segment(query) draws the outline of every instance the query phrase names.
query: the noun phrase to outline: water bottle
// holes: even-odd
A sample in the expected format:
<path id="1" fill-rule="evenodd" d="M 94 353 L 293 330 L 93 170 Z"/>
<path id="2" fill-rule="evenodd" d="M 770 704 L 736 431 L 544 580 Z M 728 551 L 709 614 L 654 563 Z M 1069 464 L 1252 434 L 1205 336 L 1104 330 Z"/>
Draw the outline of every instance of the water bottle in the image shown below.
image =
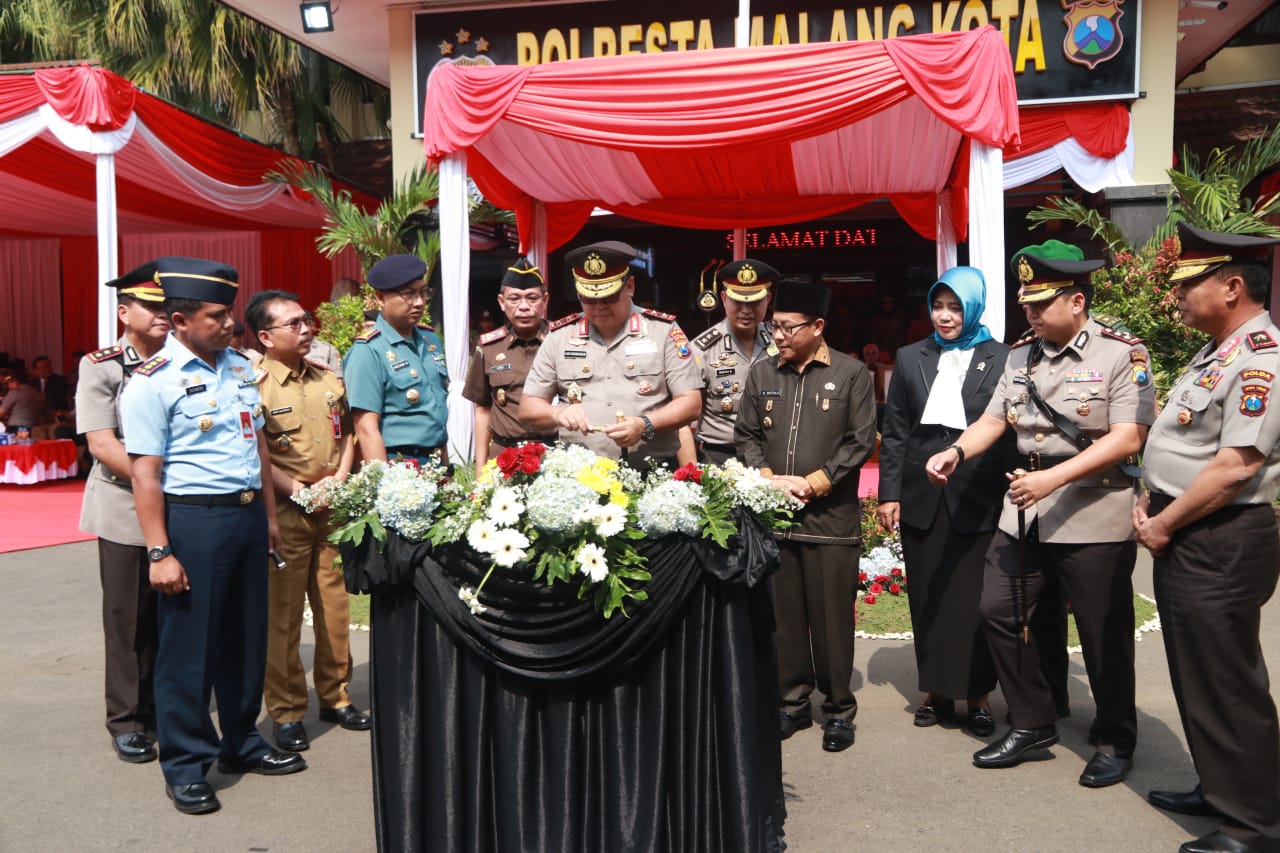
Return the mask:
<path id="1" fill-rule="evenodd" d="M 17 437 L 17 443 L 21 445 L 26 445 L 31 443 L 30 432 L 30 428 L 26 426 L 19 426 L 16 433 Z"/>

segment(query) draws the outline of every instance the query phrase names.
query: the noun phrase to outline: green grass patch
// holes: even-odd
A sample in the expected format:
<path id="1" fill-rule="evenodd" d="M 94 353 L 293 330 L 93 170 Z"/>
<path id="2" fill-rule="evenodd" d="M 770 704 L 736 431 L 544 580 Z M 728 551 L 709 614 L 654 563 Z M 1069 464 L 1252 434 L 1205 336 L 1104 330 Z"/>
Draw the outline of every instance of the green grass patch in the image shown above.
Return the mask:
<path id="1" fill-rule="evenodd" d="M 350 623 L 354 625 L 359 625 L 368 626 L 369 620 L 370 597 L 367 595 L 361 595 L 349 594 L 350 619 Z"/>
<path id="2" fill-rule="evenodd" d="M 856 604 L 856 629 L 874 635 L 904 633 L 912 631 L 907 594 L 895 596 L 882 592 L 873 604 L 868 605 L 860 598 Z M 1156 614 L 1155 604 L 1140 596 L 1134 595 L 1135 625 L 1140 626 L 1154 618 Z M 1074 616 L 1068 613 L 1068 646 L 1074 647 L 1080 644 L 1079 636 Z"/>

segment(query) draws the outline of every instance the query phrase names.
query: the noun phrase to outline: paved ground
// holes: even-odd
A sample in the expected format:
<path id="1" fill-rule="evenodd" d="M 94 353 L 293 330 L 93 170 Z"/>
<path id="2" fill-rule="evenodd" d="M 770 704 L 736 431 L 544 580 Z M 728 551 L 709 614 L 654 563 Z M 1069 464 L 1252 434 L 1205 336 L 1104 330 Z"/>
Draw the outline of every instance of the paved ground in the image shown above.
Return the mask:
<path id="1" fill-rule="evenodd" d="M 314 708 L 306 721 L 314 739 L 307 772 L 284 778 L 211 776 L 225 807 L 217 815 L 182 816 L 166 801 L 157 764 L 127 765 L 116 760 L 102 723 L 101 646 L 96 550 L 90 542 L 0 556 L 0 676 L 0 744 L 5 782 L 0 788 L 0 851 L 271 851 L 364 851 L 373 849 L 368 737 L 317 722 Z M 1090 751 L 1085 738 L 1092 707 L 1081 660 L 1072 656 L 1072 717 L 1061 726 L 1062 740 L 1051 758 L 1000 772 L 973 769 L 969 756 L 981 744 L 959 729 L 913 729 L 910 712 L 917 702 L 912 650 L 906 641 L 858 641 L 856 685 L 860 706 L 855 747 L 837 756 L 821 752 L 819 729 L 803 731 L 783 745 L 789 812 L 787 835 L 792 851 L 910 851 L 936 848 L 1001 851 L 1175 851 L 1182 841 L 1212 829 L 1210 820 L 1170 817 L 1148 806 L 1142 798 L 1151 787 L 1189 788 L 1195 780 L 1177 719 L 1159 634 L 1147 634 L 1137 649 L 1140 753 L 1127 784 L 1104 790 L 1081 789 L 1075 781 Z M 352 643 L 357 666 L 352 690 L 358 705 L 367 706 L 367 634 L 358 634 Z M 1280 620 L 1274 603 L 1265 614 L 1264 645 L 1274 669 L 1280 669 Z M 1149 566 L 1140 562 L 1137 587 L 1150 594 Z M 1002 718 L 1005 706 L 995 698 L 995 713 Z"/>

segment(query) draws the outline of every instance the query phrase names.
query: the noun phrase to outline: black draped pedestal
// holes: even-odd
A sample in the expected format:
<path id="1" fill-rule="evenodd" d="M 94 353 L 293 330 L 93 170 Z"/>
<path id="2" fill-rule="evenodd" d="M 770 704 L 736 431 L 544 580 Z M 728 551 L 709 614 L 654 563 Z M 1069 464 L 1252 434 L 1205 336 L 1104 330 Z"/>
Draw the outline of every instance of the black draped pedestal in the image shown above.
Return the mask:
<path id="1" fill-rule="evenodd" d="M 374 792 L 379 851 L 673 851 L 738 853 L 781 850 L 783 816 L 771 586 L 766 575 L 776 567 L 776 547 L 751 519 L 745 519 L 732 551 L 680 537 L 639 543 L 654 579 L 645 586 L 650 599 L 627 605 L 632 617 L 601 618 L 590 597 L 579 601 L 576 584 L 543 585 L 521 580 L 524 569 L 494 572 L 480 594 L 487 611 L 475 616 L 457 596 L 461 586 L 476 587 L 488 567 L 470 561 L 471 553 L 461 547 L 435 549 L 391 535 L 383 554 L 367 542 L 359 549 L 343 548 L 349 589 L 371 589 L 371 672 Z"/>

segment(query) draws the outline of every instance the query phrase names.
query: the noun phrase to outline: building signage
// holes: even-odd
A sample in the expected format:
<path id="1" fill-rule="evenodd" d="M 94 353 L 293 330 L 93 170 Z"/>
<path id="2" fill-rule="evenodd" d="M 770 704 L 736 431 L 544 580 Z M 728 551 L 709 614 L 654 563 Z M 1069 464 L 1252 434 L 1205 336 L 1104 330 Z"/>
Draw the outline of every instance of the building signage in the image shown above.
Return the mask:
<path id="1" fill-rule="evenodd" d="M 827 0 L 756 0 L 752 2 L 751 45 L 877 40 L 917 34 L 962 31 L 991 24 L 999 29 L 1009 45 L 1020 104 L 1136 98 L 1141 0 L 916 0 L 902 3 L 832 3 Z M 442 60 L 525 65 L 589 57 L 733 47 L 737 0 L 651 0 L 645 3 L 528 4 L 500 9 L 415 13 L 415 47 L 417 127 L 422 128 L 421 113 L 428 72 Z"/>
<path id="2" fill-rule="evenodd" d="M 744 246 L 746 251 L 874 247 L 877 242 L 877 230 L 873 228 L 804 228 L 796 229 L 774 228 L 776 229 L 746 230 Z M 733 250 L 733 232 L 727 232 L 725 239 L 725 248 Z"/>

